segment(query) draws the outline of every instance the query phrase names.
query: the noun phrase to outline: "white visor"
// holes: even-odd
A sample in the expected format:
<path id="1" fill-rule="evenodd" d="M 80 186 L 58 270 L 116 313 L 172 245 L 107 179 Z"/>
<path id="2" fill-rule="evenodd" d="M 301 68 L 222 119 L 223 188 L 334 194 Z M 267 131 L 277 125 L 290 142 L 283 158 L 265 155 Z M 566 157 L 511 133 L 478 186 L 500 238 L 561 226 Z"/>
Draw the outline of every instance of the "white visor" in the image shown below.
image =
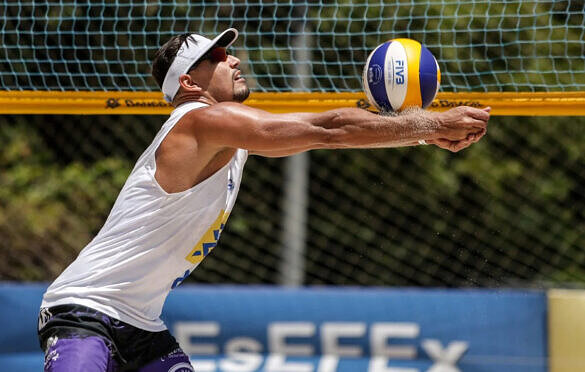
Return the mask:
<path id="1" fill-rule="evenodd" d="M 206 53 L 214 47 L 220 47 L 227 48 L 238 38 L 238 31 L 233 28 L 229 28 L 212 40 L 197 34 L 191 34 L 182 45 L 168 70 L 163 83 L 162 90 L 165 100 L 171 104 L 180 87 L 179 78 L 182 74 L 186 74 L 193 65 Z"/>

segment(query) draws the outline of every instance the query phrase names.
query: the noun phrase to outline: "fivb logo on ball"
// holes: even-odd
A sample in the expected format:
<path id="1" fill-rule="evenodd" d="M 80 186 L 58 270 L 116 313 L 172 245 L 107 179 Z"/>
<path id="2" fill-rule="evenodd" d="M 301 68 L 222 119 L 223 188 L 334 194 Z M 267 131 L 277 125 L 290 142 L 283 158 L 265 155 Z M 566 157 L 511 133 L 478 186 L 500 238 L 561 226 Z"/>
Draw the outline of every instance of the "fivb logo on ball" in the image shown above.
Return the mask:
<path id="1" fill-rule="evenodd" d="M 380 111 L 399 111 L 412 106 L 426 108 L 431 104 L 440 86 L 440 71 L 437 61 L 429 50 L 416 41 L 409 39 L 393 39 L 378 46 L 368 57 L 362 77 L 365 91 L 369 101 Z"/>

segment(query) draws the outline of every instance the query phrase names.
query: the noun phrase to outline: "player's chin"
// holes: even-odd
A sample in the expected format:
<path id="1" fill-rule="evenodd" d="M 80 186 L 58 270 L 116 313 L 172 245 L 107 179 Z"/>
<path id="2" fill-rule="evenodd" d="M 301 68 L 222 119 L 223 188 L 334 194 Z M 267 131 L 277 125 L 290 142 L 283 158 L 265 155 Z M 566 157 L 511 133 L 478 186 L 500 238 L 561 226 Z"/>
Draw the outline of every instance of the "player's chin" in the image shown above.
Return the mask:
<path id="1" fill-rule="evenodd" d="M 243 81 L 243 86 L 239 84 L 234 84 L 234 89 L 233 100 L 240 103 L 245 101 L 249 96 L 250 95 L 250 91 L 246 83 L 244 82 Z"/>

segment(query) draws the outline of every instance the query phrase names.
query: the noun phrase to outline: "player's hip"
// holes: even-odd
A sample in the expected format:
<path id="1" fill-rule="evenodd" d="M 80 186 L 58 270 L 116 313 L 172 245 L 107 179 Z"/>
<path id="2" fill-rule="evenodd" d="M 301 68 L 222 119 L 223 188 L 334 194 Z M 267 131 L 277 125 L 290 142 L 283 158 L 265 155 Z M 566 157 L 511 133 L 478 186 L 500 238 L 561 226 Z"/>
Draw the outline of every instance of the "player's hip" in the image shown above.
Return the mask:
<path id="1" fill-rule="evenodd" d="M 110 354 L 120 366 L 120 370 L 137 369 L 155 360 L 166 356 L 180 349 L 179 345 L 171 334 L 166 330 L 155 332 L 144 330 L 109 316 L 95 309 L 80 305 L 68 304 L 41 309 L 39 316 L 39 327 L 38 334 L 41 347 L 45 352 L 50 347 L 49 343 L 57 339 L 79 339 L 97 337 L 103 340 Z"/>

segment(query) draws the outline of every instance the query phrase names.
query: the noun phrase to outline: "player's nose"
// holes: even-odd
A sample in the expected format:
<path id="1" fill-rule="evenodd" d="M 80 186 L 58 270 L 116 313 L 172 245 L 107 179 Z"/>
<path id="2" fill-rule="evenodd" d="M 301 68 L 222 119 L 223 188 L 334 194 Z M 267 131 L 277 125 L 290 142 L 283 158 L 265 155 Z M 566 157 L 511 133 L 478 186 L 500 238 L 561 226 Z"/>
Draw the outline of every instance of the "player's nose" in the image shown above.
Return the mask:
<path id="1" fill-rule="evenodd" d="M 230 65 L 230 67 L 234 68 L 238 67 L 241 61 L 240 60 L 240 59 L 232 55 L 228 55 L 228 61 Z"/>

